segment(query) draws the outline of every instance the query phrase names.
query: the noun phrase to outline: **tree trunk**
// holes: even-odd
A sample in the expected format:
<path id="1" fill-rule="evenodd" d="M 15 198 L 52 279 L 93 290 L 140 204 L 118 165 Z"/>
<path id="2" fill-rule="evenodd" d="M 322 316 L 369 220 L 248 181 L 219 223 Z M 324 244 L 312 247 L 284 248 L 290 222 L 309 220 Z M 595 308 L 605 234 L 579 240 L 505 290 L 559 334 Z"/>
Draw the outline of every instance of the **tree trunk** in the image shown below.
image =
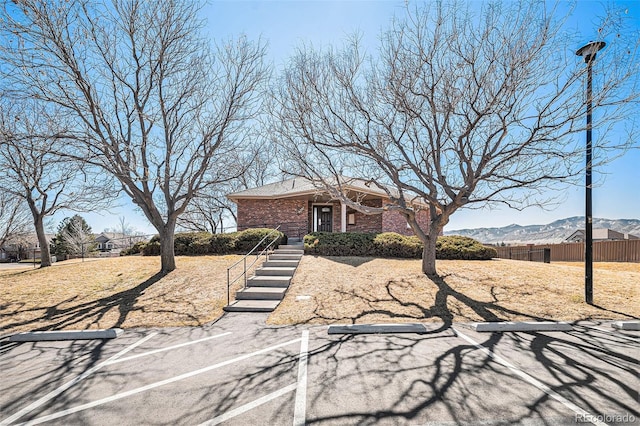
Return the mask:
<path id="1" fill-rule="evenodd" d="M 51 266 L 51 258 L 49 250 L 49 244 L 46 238 L 43 222 L 43 216 L 37 215 L 34 219 L 34 223 L 39 246 L 41 252 L 40 256 L 41 260 L 40 267 L 47 267 Z"/>
<path id="2" fill-rule="evenodd" d="M 160 244 L 161 272 L 165 274 L 170 272 L 176 269 L 174 245 L 175 233 L 175 227 L 176 223 L 175 219 L 169 218 L 166 224 L 159 230 Z"/>
<path id="3" fill-rule="evenodd" d="M 423 241 L 422 266 L 422 271 L 428 276 L 433 277 L 437 276 L 436 265 L 436 242 L 440 232 L 439 228 L 436 224 L 436 226 L 432 223 L 429 228 L 429 234 L 426 241 Z"/>

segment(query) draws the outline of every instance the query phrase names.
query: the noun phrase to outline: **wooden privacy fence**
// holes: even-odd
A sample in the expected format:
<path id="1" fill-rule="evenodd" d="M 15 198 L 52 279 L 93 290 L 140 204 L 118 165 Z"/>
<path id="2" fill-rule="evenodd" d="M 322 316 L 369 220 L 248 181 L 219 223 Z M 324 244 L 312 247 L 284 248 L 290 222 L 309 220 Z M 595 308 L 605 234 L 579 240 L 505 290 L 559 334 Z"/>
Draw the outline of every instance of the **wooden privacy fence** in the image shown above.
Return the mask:
<path id="1" fill-rule="evenodd" d="M 499 258 L 507 259 L 537 261 L 543 261 L 541 253 L 547 248 L 550 249 L 550 256 L 551 262 L 570 261 L 584 261 L 584 243 L 563 243 L 561 244 L 531 245 L 519 246 L 495 247 L 498 253 Z M 599 241 L 593 243 L 593 260 L 596 262 L 640 262 L 640 240 L 622 240 L 620 241 Z"/>

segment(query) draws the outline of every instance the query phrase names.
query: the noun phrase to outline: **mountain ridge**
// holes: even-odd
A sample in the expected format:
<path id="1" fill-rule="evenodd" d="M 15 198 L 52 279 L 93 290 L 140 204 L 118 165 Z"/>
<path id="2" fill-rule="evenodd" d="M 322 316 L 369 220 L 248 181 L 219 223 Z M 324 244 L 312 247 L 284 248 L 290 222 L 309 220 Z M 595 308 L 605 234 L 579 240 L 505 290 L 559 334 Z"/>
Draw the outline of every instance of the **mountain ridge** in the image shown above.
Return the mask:
<path id="1" fill-rule="evenodd" d="M 487 244 L 528 244 L 561 243 L 577 230 L 584 229 L 584 216 L 576 216 L 557 220 L 543 225 L 523 225 L 513 224 L 502 227 L 463 229 L 449 231 L 445 230 L 444 235 L 460 235 L 470 237 Z M 640 219 L 617 219 L 593 218 L 593 229 L 605 228 L 627 234 L 631 234 L 640 237 Z"/>

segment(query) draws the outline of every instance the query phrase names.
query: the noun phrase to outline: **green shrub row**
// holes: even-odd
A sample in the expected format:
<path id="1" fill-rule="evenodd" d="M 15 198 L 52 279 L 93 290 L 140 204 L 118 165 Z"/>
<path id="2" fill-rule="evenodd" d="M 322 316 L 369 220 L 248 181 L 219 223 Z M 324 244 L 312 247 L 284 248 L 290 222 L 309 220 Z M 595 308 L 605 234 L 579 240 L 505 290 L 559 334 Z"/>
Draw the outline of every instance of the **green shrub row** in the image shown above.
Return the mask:
<path id="1" fill-rule="evenodd" d="M 246 253 L 254 247 L 267 235 L 274 230 L 266 228 L 257 228 L 226 234 L 212 234 L 205 232 L 197 232 L 179 233 L 175 234 L 174 247 L 175 255 L 194 255 L 217 254 Z M 141 253 L 145 256 L 154 256 L 160 254 L 160 240 L 158 236 L 153 236 L 149 242 L 145 243 L 138 243 L 130 249 L 122 252 L 124 255 Z M 283 233 L 278 232 L 278 240 L 275 245 L 286 244 L 286 237 Z M 270 236 L 260 247 L 260 249 L 264 248 L 272 239 Z"/>
<path id="2" fill-rule="evenodd" d="M 423 243 L 414 235 L 409 237 L 394 233 L 336 233 L 318 232 L 309 234 L 304 237 L 304 244 L 306 253 L 328 256 L 363 256 L 409 258 L 422 258 Z M 438 237 L 436 244 L 436 258 L 441 259 L 487 260 L 498 256 L 494 248 L 486 247 L 477 241 L 467 237 L 454 236 Z"/>

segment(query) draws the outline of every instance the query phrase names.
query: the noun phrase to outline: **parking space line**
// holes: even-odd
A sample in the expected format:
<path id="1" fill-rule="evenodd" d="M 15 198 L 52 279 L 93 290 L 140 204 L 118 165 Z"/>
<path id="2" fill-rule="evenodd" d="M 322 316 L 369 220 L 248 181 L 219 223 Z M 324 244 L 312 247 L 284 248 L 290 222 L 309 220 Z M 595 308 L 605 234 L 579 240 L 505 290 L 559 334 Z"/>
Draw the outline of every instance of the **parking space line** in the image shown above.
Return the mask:
<path id="1" fill-rule="evenodd" d="M 248 359 L 252 357 L 270 352 L 283 347 L 302 341 L 298 338 L 275 345 L 219 363 L 215 364 L 170 378 L 143 386 L 84 404 L 41 417 L 35 419 L 24 424 L 33 425 L 38 424 L 101 405 L 124 398 L 168 384 L 183 380 L 204 373 L 238 362 Z"/>
<path id="2" fill-rule="evenodd" d="M 199 425 L 200 426 L 212 426 L 217 425 L 225 421 L 242 414 L 255 408 L 270 401 L 295 390 L 298 385 L 294 383 L 251 402 L 243 405 L 214 418 Z"/>
<path id="3" fill-rule="evenodd" d="M 309 333 L 308 329 L 302 332 L 299 362 L 297 387 L 295 400 L 293 426 L 304 426 L 306 421 L 306 402 L 307 380 L 308 343 Z"/>
<path id="4" fill-rule="evenodd" d="M 125 358 L 121 358 L 110 361 L 106 364 L 109 365 L 124 362 L 158 353 L 171 350 L 180 348 L 210 340 L 226 336 L 232 334 L 231 332 L 226 332 L 221 334 L 212 336 L 175 345 L 167 347 L 149 351 L 144 353 L 133 355 Z"/>
<path id="5" fill-rule="evenodd" d="M 556 392 L 548 386 L 521 370 L 501 356 L 493 352 L 459 331 L 458 329 L 453 328 L 454 332 L 459 336 L 489 356 L 496 361 L 501 364 L 526 381 L 544 392 L 549 396 L 561 403 L 578 415 L 583 419 L 587 420 L 598 426 L 607 426 L 607 424 L 598 420 L 596 416 L 592 415 L 576 405 Z"/>
<path id="6" fill-rule="evenodd" d="M 26 407 L 20 410 L 11 416 L 1 421 L 0 426 L 6 426 L 34 410 L 61 394 L 74 385 L 91 375 L 105 366 L 110 362 L 125 354 L 158 334 L 157 332 L 153 332 L 122 350 L 105 361 L 93 367 L 61 386 L 52 391 Z"/>

